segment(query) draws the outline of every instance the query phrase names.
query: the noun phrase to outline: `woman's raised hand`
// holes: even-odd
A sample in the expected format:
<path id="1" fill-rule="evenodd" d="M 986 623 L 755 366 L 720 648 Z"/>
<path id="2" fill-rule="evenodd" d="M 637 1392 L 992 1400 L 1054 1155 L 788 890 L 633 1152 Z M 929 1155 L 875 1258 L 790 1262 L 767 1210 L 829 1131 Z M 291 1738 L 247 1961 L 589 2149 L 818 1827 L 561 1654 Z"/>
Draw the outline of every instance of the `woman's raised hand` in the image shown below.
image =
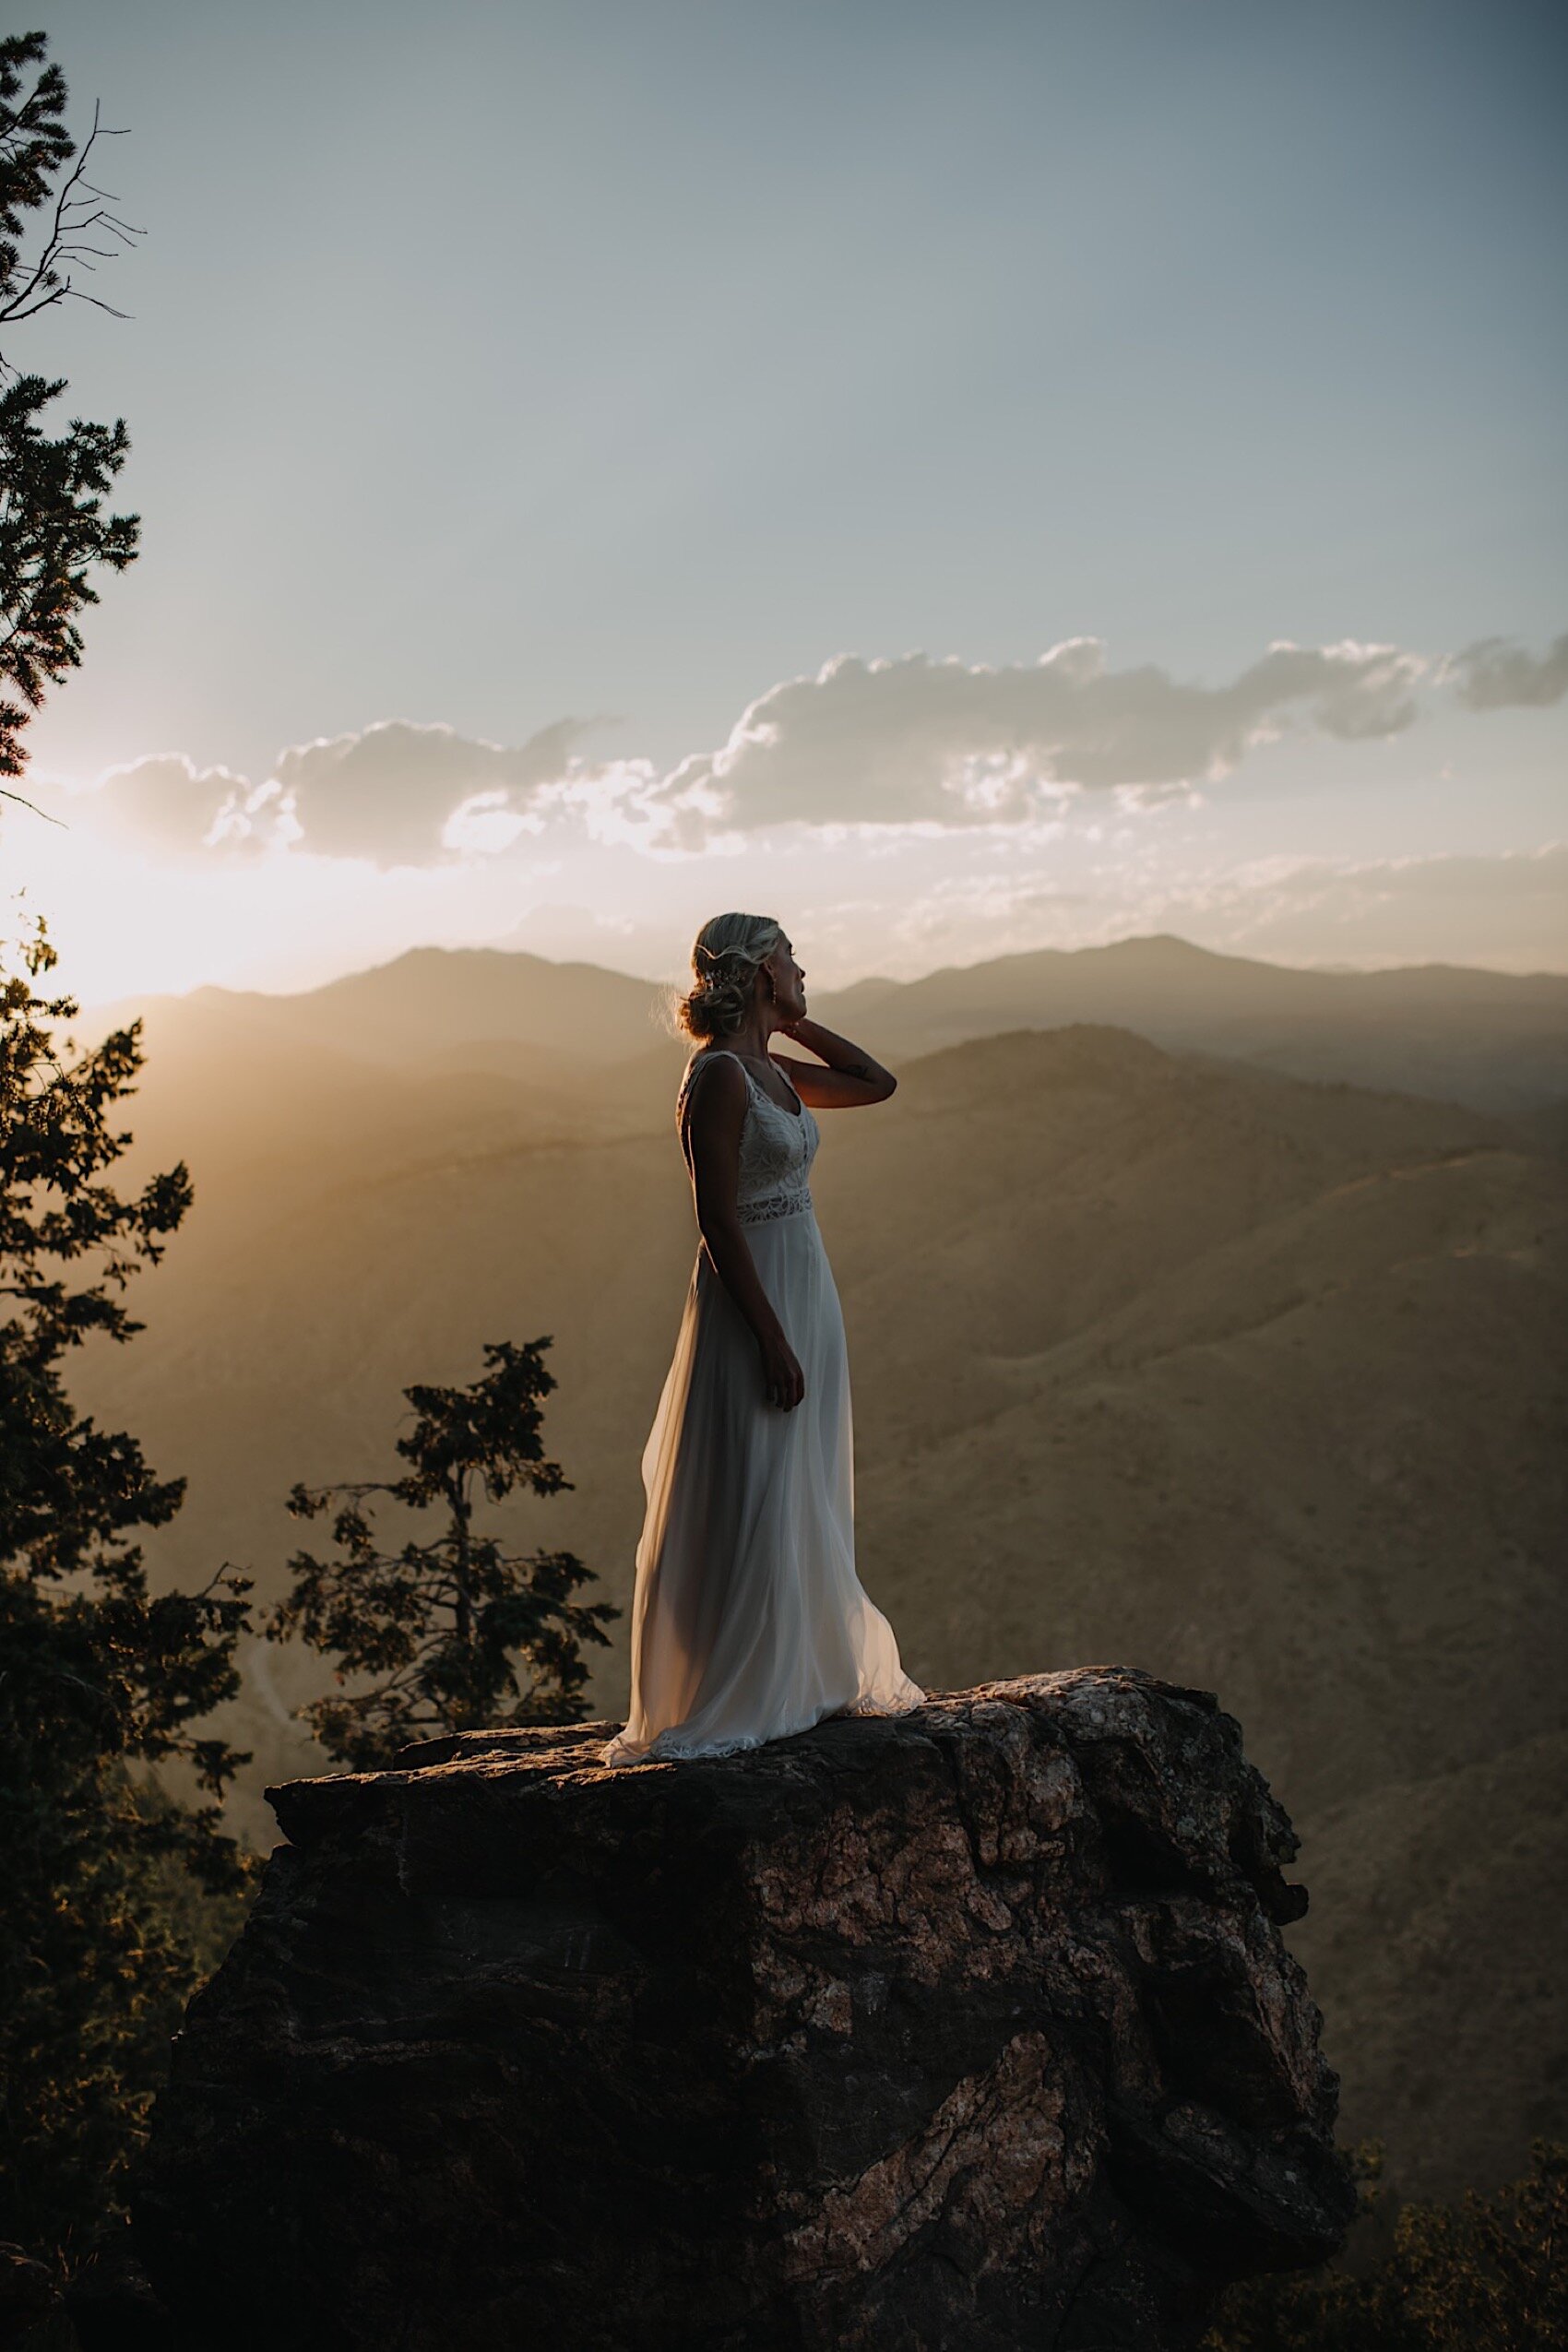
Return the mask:
<path id="1" fill-rule="evenodd" d="M 804 1380 L 801 1365 L 782 1333 L 759 1341 L 766 1395 L 768 1402 L 787 1411 L 798 1407 L 804 1397 Z"/>

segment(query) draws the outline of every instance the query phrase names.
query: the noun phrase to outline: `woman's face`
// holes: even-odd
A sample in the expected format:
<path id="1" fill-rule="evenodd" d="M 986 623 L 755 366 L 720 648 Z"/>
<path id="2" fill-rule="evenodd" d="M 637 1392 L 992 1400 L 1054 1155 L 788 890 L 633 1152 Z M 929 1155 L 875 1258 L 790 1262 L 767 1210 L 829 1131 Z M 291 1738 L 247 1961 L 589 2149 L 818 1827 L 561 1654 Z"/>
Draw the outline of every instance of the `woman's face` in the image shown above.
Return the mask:
<path id="1" fill-rule="evenodd" d="M 802 1018 L 806 1011 L 803 968 L 796 961 L 791 943 L 786 938 L 765 958 L 765 968 L 772 978 L 774 992 L 773 1010 L 779 1022 L 790 1023 Z"/>

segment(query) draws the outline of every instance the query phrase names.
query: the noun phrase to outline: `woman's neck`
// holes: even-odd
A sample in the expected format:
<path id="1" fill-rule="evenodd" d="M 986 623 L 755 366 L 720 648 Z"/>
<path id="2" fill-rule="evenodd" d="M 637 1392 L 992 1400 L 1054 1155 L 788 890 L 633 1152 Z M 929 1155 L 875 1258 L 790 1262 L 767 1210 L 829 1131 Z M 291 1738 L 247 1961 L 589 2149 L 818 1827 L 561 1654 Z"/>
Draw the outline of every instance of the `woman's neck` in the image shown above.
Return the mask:
<path id="1" fill-rule="evenodd" d="M 766 1014 L 758 1013 L 731 1035 L 729 1042 L 732 1051 L 759 1059 L 767 1058 L 770 1039 L 775 1025 Z"/>

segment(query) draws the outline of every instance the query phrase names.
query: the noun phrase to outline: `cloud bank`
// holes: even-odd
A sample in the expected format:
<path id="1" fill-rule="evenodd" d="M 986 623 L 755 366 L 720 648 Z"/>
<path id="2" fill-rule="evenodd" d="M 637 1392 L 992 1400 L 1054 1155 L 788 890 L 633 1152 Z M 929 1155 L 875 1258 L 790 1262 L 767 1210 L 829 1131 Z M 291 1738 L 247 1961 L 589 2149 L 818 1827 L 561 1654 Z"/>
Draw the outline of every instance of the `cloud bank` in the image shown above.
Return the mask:
<path id="1" fill-rule="evenodd" d="M 201 854 L 248 855 L 298 846 L 309 854 L 366 861 L 382 868 L 427 866 L 456 859 L 470 849 L 504 847 L 526 828 L 538 829 L 544 820 L 535 811 L 543 787 L 573 772 L 572 742 L 584 731 L 583 722 L 564 719 L 514 749 L 465 738 L 449 727 L 386 720 L 356 733 L 288 748 L 259 785 L 221 767 L 202 768 L 183 754 L 156 754 L 112 770 L 90 791 L 75 797 L 70 820 L 83 818 L 96 831 L 181 859 Z"/>
<path id="2" fill-rule="evenodd" d="M 778 685 L 745 710 L 722 750 L 685 760 L 652 798 L 671 814 L 682 842 L 695 847 L 710 831 L 781 823 L 966 826 L 1026 822 L 1073 792 L 1118 790 L 1125 797 L 1169 795 L 1229 774 L 1251 750 L 1295 723 L 1348 740 L 1394 734 L 1415 718 L 1412 690 L 1427 664 L 1393 647 L 1344 645 L 1317 650 L 1278 644 L 1227 687 L 1185 685 L 1157 666 L 1111 671 L 1099 641 L 1081 637 L 1058 646 L 1033 664 L 992 668 L 913 655 L 893 662 L 839 657 L 815 676 Z"/>
<path id="3" fill-rule="evenodd" d="M 744 709 L 720 748 L 689 756 L 665 775 L 646 759 L 590 760 L 578 748 L 591 723 L 563 718 L 515 748 L 464 737 L 449 727 L 393 720 L 286 749 L 260 784 L 172 754 L 146 759 L 114 771 L 77 806 L 92 826 L 175 857 L 297 852 L 392 868 L 429 867 L 507 849 L 522 837 L 550 833 L 679 856 L 782 828 L 971 832 L 1036 823 L 1088 795 L 1136 811 L 1229 777 L 1261 746 L 1291 733 L 1350 742 L 1390 738 L 1412 725 L 1422 683 L 1445 683 L 1468 709 L 1549 706 L 1568 693 L 1568 633 L 1538 658 L 1503 639 L 1481 640 L 1438 665 L 1396 647 L 1347 642 L 1315 648 L 1279 642 L 1225 685 L 1193 684 L 1153 664 L 1113 670 L 1099 640 L 1073 638 L 1031 662 L 991 667 L 913 654 L 893 660 L 838 656 L 816 674 L 778 683 Z"/>

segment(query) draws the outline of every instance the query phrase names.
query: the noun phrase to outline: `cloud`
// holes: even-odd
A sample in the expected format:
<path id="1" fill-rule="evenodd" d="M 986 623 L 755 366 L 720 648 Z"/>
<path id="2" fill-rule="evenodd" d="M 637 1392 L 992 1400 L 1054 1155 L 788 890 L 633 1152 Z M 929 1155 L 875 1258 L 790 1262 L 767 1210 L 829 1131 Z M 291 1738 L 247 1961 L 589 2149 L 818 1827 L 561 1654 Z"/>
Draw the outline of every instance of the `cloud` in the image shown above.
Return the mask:
<path id="1" fill-rule="evenodd" d="M 202 768 L 184 754 L 154 754 L 109 771 L 90 791 L 72 795 L 70 823 L 81 817 L 94 829 L 117 840 L 182 857 L 218 849 L 254 849 L 272 839 L 288 837 L 276 785 L 255 786 L 223 766 Z"/>
<path id="2" fill-rule="evenodd" d="M 585 731 L 585 723 L 563 719 L 515 749 L 465 738 L 447 726 L 386 721 L 352 734 L 297 746 L 281 754 L 273 775 L 284 801 L 293 810 L 304 850 L 330 856 L 369 859 L 380 866 L 429 864 L 468 847 L 500 847 L 527 823 L 541 789 L 568 770 L 573 742 Z M 479 837 L 464 839 L 459 814 L 479 821 Z M 454 819 L 459 819 L 456 841 L 445 838 Z"/>
<path id="3" fill-rule="evenodd" d="M 1228 686 L 1184 684 L 1156 665 L 1111 671 L 1099 641 L 1081 637 L 1058 646 L 1034 663 L 992 668 L 914 654 L 894 661 L 837 657 L 816 676 L 779 683 L 746 709 L 720 751 L 686 759 L 651 797 L 682 846 L 697 846 L 712 833 L 785 823 L 963 826 L 1017 823 L 1036 816 L 1073 792 L 1117 790 L 1126 799 L 1167 797 L 1229 774 L 1252 748 L 1298 725 L 1348 740 L 1391 735 L 1411 723 L 1423 659 L 1392 647 L 1346 644 L 1316 649 L 1278 643 Z"/>
<path id="4" fill-rule="evenodd" d="M 223 767 L 202 768 L 184 754 L 155 754 L 111 771 L 89 791 L 73 796 L 73 812 L 108 837 L 177 857 L 246 854 L 297 844 L 312 854 L 370 861 L 382 867 L 434 865 L 472 852 L 493 851 L 544 822 L 539 809 L 566 796 L 563 780 L 581 768 L 569 749 L 583 725 L 564 719 L 514 749 L 465 738 L 447 726 L 386 721 L 355 733 L 286 749 L 259 785 Z"/>
<path id="5" fill-rule="evenodd" d="M 1514 707 L 1544 707 L 1553 706 L 1568 695 L 1568 635 L 1566 631 L 1538 658 L 1506 639 L 1496 637 L 1480 640 L 1450 658 L 1443 666 L 1443 678 L 1454 683 L 1458 700 L 1470 709 L 1481 712 Z"/>

